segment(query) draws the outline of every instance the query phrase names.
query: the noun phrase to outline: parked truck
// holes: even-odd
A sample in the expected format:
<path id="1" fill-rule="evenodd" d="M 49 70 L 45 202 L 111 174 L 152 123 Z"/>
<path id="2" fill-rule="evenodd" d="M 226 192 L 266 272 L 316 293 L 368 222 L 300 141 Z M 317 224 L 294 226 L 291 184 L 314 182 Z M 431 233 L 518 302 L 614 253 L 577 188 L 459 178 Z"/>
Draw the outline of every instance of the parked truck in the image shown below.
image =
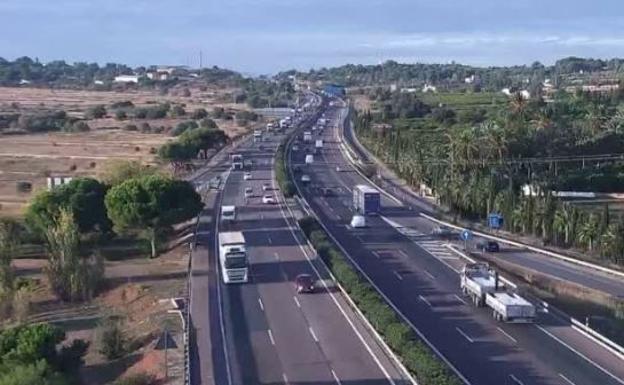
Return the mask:
<path id="1" fill-rule="evenodd" d="M 381 199 L 379 191 L 369 186 L 365 185 L 356 185 L 353 190 L 353 204 L 356 211 L 363 215 L 368 215 L 379 214 L 381 207 Z"/>
<path id="2" fill-rule="evenodd" d="M 485 263 L 471 263 L 465 265 L 462 270 L 460 283 L 463 293 L 469 296 L 477 307 L 482 307 L 486 306 L 492 309 L 492 314 L 495 319 L 500 321 L 514 323 L 524 323 L 533 322 L 536 317 L 536 311 L 534 305 L 517 294 L 508 292 L 501 283 L 497 272 L 492 269 Z"/>
<path id="3" fill-rule="evenodd" d="M 323 147 L 323 140 L 321 139 L 317 139 L 315 142 L 315 148 L 320 149 L 324 148 Z"/>
<path id="4" fill-rule="evenodd" d="M 312 140 L 312 133 L 309 131 L 304 131 L 303 134 L 303 141 L 306 142 L 311 142 Z"/>
<path id="5" fill-rule="evenodd" d="M 219 257 L 222 276 L 224 283 L 244 283 L 248 281 L 248 261 L 246 250 L 246 245 L 244 236 L 242 232 L 221 232 L 219 235 Z"/>

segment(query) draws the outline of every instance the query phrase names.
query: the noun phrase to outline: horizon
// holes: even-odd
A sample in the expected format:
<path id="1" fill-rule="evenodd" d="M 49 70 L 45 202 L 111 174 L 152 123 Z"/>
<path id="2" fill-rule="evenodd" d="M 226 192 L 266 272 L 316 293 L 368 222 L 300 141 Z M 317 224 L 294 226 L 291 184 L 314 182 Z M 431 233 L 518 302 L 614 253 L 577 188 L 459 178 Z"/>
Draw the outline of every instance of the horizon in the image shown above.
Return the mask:
<path id="1" fill-rule="evenodd" d="M 467 7 L 445 0 L 436 2 L 400 0 L 387 3 L 377 0 L 345 0 L 329 4 L 316 0 L 307 0 L 295 3 L 284 0 L 230 0 L 199 4 L 190 0 L 183 0 L 174 5 L 160 1 L 138 0 L 130 4 L 115 0 L 99 0 L 87 3 L 74 0 L 60 0 L 51 4 L 42 0 L 5 0 L 0 8 L 0 56 L 9 59 L 27 56 L 47 62 L 61 58 L 67 62 L 123 63 L 133 67 L 155 63 L 198 66 L 199 52 L 203 51 L 204 63 L 255 75 L 271 74 L 292 69 L 301 71 L 339 66 L 347 63 L 369 65 L 392 60 L 403 63 L 460 63 L 479 67 L 529 65 L 536 61 L 549 65 L 558 59 L 571 56 L 601 58 L 624 56 L 624 33 L 617 35 L 624 4 L 615 0 L 607 0 L 599 7 L 576 1 L 554 0 L 546 3 L 528 0 L 505 5 L 493 0 L 478 0 Z"/>

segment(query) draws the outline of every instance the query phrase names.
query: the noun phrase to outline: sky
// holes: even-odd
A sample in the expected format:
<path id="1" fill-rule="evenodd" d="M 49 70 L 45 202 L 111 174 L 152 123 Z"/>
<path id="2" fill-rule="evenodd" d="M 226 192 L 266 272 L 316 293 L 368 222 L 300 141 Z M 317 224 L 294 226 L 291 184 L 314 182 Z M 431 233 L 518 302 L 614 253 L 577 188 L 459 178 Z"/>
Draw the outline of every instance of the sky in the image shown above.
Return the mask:
<path id="1" fill-rule="evenodd" d="M 386 61 L 439 63 L 456 62 L 481 66 L 541 63 L 550 64 L 561 57 L 574 56 L 601 58 L 624 57 L 624 0 L 577 1 L 573 0 L 223 0 L 0 0 L 0 56 L 10 60 L 22 56 L 36 57 L 45 62 L 52 60 L 80 61 L 104 63 L 115 62 L 131 65 L 171 64 L 199 66 L 199 51 L 203 52 L 204 66 L 216 65 L 250 74 L 269 74 L 293 68 L 303 70 L 347 64 L 374 64 Z"/>

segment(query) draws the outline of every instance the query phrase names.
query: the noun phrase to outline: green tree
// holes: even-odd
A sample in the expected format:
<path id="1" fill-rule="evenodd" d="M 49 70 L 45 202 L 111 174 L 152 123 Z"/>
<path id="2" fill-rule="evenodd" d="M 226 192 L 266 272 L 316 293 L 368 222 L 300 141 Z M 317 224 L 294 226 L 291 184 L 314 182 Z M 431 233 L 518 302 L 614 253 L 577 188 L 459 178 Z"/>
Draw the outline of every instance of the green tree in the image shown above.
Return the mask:
<path id="1" fill-rule="evenodd" d="M 108 185 L 111 186 L 117 185 L 129 179 L 152 175 L 156 175 L 160 172 L 155 168 L 134 160 L 113 160 L 106 163 L 103 170 L 99 176 L 102 181 Z"/>
<path id="2" fill-rule="evenodd" d="M 105 201 L 109 216 L 117 230 L 122 231 L 130 228 L 145 229 L 151 245 L 151 256 L 155 258 L 157 254 L 156 247 L 156 236 L 162 230 L 172 225 L 189 219 L 197 215 L 203 206 L 201 198 L 195 191 L 192 185 L 185 181 L 180 181 L 158 176 L 147 176 L 139 178 L 131 179 L 111 188 L 106 196 Z"/>
<path id="3" fill-rule="evenodd" d="M 586 245 L 589 251 L 594 251 L 595 242 L 598 238 L 600 234 L 600 226 L 599 221 L 595 214 L 590 214 L 588 218 L 583 222 L 578 230 L 578 238 L 582 245 Z"/>
<path id="4" fill-rule="evenodd" d="M 119 320 L 112 317 L 105 317 L 98 327 L 97 332 L 98 346 L 100 354 L 104 355 L 109 361 L 123 357 L 127 352 L 127 344 L 128 342 Z"/>
<path id="5" fill-rule="evenodd" d="M 45 270 L 52 289 L 62 300 L 73 301 L 82 301 L 92 298 L 99 286 L 104 276 L 104 268 L 102 260 L 98 254 L 88 257 L 83 257 L 79 254 L 80 248 L 80 239 L 79 230 L 70 211 L 62 209 L 51 226 L 46 229 L 45 236 L 48 252 L 48 265 Z"/>
<path id="6" fill-rule="evenodd" d="M 42 233 L 52 225 L 59 215 L 61 209 L 66 209 L 70 211 L 81 232 L 89 232 L 94 231 L 109 232 L 111 224 L 106 214 L 104 199 L 108 187 L 92 178 L 76 178 L 69 183 L 52 189 L 48 191 L 42 191 L 34 197 L 29 206 L 26 213 L 27 222 L 36 230 Z"/>
<path id="7" fill-rule="evenodd" d="M 86 111 L 85 116 L 88 119 L 99 119 L 105 117 L 107 112 L 105 106 L 103 105 L 98 105 L 91 107 Z"/>

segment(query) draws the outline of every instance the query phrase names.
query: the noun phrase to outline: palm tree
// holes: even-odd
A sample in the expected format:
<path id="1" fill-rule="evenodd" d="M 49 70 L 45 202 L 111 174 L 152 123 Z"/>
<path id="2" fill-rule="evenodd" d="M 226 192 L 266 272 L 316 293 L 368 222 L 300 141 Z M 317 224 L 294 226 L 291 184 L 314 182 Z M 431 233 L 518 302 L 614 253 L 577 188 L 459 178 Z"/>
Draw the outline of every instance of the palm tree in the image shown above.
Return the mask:
<path id="1" fill-rule="evenodd" d="M 557 240 L 560 240 L 560 235 L 563 234 L 563 244 L 568 246 L 570 238 L 571 221 L 572 219 L 571 212 L 568 207 L 568 206 L 564 204 L 556 210 L 554 215 L 553 222 L 553 229 L 557 237 Z"/>
<path id="2" fill-rule="evenodd" d="M 578 238 L 581 243 L 587 245 L 589 252 L 593 251 L 594 247 L 594 241 L 598 238 L 599 234 L 599 222 L 595 215 L 596 214 L 591 213 L 587 219 L 581 226 L 578 230 Z"/>
<path id="3" fill-rule="evenodd" d="M 509 104 L 510 108 L 511 111 L 518 116 L 523 117 L 526 111 L 527 105 L 527 101 L 524 97 L 520 92 L 515 92 L 517 93 L 514 93 L 510 100 Z"/>
<path id="4" fill-rule="evenodd" d="M 600 246 L 601 254 L 613 260 L 618 251 L 617 248 L 617 243 L 618 239 L 617 232 L 617 225 L 611 223 L 606 229 L 600 236 Z"/>

